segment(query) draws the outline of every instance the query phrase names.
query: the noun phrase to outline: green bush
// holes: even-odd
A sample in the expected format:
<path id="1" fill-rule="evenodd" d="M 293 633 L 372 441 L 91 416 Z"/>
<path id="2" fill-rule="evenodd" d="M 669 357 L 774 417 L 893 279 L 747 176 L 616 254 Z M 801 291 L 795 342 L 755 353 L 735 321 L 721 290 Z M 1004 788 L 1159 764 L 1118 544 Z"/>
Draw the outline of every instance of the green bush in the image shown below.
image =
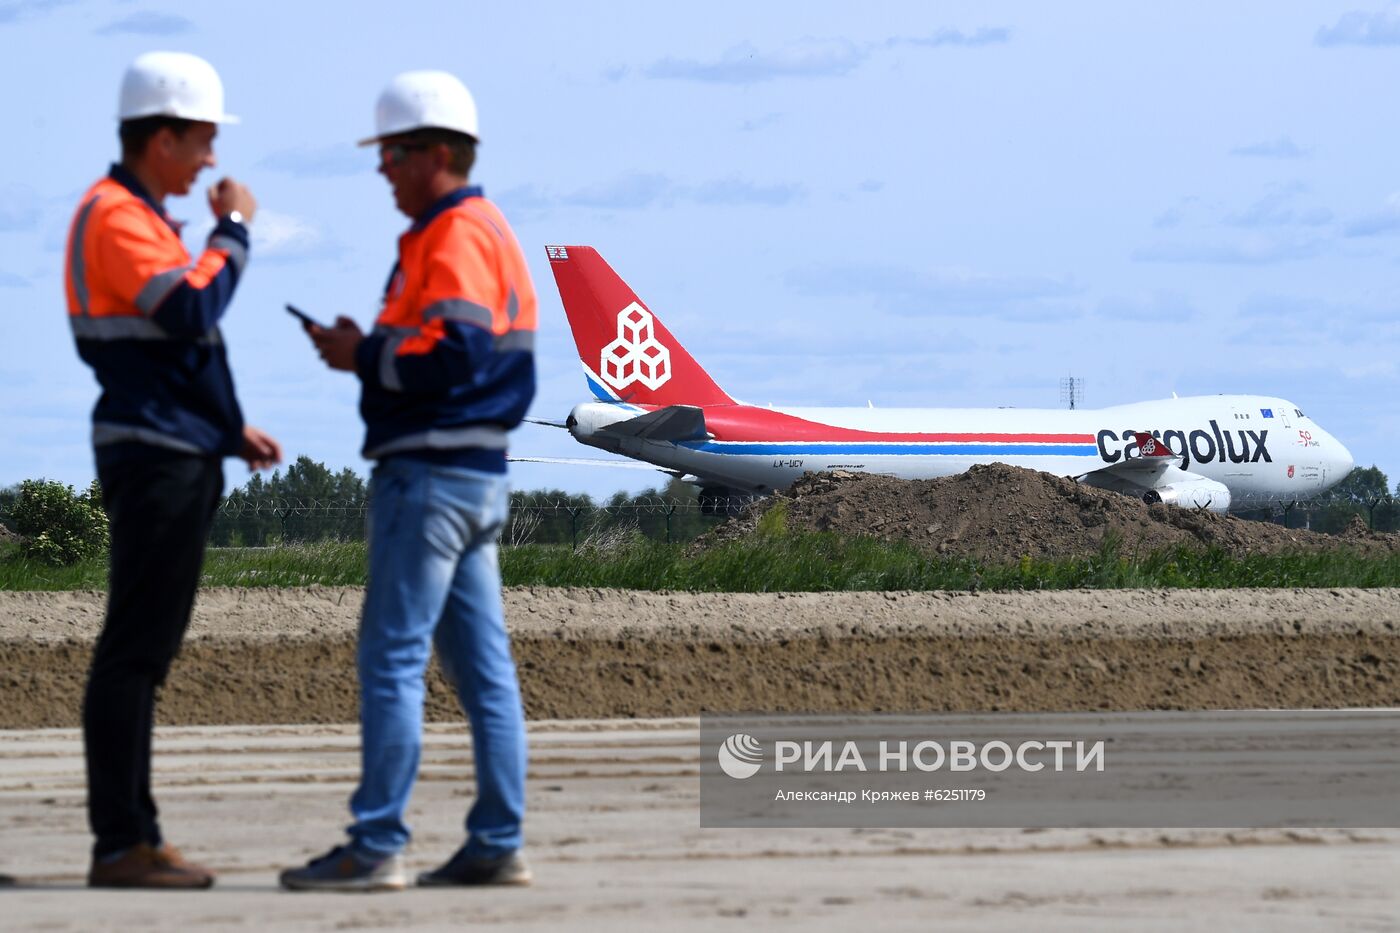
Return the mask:
<path id="1" fill-rule="evenodd" d="M 9 514 L 23 540 L 19 548 L 26 558 L 52 566 L 66 566 L 102 554 L 107 548 L 109 540 L 108 520 L 102 506 L 100 489 L 95 479 L 81 495 L 71 487 L 54 481 L 26 480 L 20 484 L 19 493 Z"/>

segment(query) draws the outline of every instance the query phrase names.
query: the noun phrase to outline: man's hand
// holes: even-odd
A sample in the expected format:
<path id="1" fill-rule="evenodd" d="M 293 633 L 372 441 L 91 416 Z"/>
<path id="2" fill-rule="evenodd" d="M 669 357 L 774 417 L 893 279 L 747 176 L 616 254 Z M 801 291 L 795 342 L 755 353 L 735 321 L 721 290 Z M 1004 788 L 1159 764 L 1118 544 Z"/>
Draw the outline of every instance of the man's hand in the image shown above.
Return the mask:
<path id="1" fill-rule="evenodd" d="M 251 470 L 262 470 L 280 463 L 283 457 L 282 448 L 276 440 L 261 430 L 250 425 L 245 425 L 243 432 L 243 441 L 239 456 L 246 461 Z"/>
<path id="2" fill-rule="evenodd" d="M 245 223 L 251 222 L 257 210 L 257 202 L 247 187 L 231 178 L 225 177 L 209 188 L 208 198 L 211 210 L 216 218 L 220 218 L 236 210 L 241 214 Z"/>
<path id="3" fill-rule="evenodd" d="M 339 316 L 333 328 L 326 328 L 309 326 L 305 328 L 315 344 L 321 357 L 331 369 L 354 372 L 355 368 L 355 358 L 356 350 L 363 337 L 363 333 L 354 321 L 344 316 Z"/>

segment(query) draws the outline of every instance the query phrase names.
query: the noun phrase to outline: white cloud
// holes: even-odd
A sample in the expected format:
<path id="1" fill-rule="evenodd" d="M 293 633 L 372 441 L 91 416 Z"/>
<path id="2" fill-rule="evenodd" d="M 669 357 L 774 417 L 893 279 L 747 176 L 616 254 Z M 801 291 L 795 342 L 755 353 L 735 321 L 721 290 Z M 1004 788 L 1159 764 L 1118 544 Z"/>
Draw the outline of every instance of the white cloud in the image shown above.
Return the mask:
<path id="1" fill-rule="evenodd" d="M 189 20 L 179 15 L 152 11 L 138 11 L 97 29 L 98 35 L 130 35 L 163 37 L 186 34 L 194 31 L 194 24 Z"/>
<path id="2" fill-rule="evenodd" d="M 907 47 L 930 49 L 944 47 L 976 48 L 1009 42 L 1011 30 L 1005 27 L 982 27 L 969 34 L 957 29 L 941 29 L 927 35 L 890 37 L 880 42 L 857 43 L 845 38 L 829 39 L 806 38 L 779 48 L 761 49 L 746 41 L 731 47 L 717 57 L 706 60 L 667 56 L 646 67 L 643 72 L 649 78 L 686 80 L 720 84 L 749 85 L 784 78 L 824 78 L 845 76 L 863 64 L 879 51 Z M 605 71 L 607 80 L 619 80 L 629 72 L 626 68 Z"/>
<path id="3" fill-rule="evenodd" d="M 746 42 L 727 49 L 718 58 L 707 61 L 666 57 L 654 63 L 645 70 L 648 77 L 731 84 L 750 84 L 785 77 L 827 77 L 847 74 L 861 64 L 869 54 L 867 50 L 846 39 L 816 40 L 809 39 L 779 49 L 763 51 Z"/>
<path id="4" fill-rule="evenodd" d="M 1393 234 L 1400 231 L 1400 191 L 1389 196 L 1383 209 L 1355 219 L 1346 225 L 1344 234 L 1348 237 L 1364 237 Z"/>
<path id="5" fill-rule="evenodd" d="M 1237 147 L 1231 150 L 1232 155 L 1249 157 L 1287 159 L 1296 159 L 1301 158 L 1307 154 L 1307 150 L 1300 148 L 1288 136 L 1282 136 L 1274 140 L 1260 142 L 1249 145 Z"/>
<path id="6" fill-rule="evenodd" d="M 36 227 L 40 218 L 40 208 L 37 196 L 32 189 L 24 185 L 8 184 L 0 188 L 0 232 L 28 231 Z"/>
<path id="7" fill-rule="evenodd" d="M 1274 187 L 1253 204 L 1243 210 L 1227 216 L 1225 222 L 1231 226 L 1257 228 L 1291 226 L 1296 225 L 1314 227 L 1326 224 L 1333 219 L 1332 212 L 1324 207 L 1295 207 L 1297 199 L 1308 191 L 1306 186 L 1297 182 Z"/>
<path id="8" fill-rule="evenodd" d="M 1020 320 L 1062 319 L 1082 313 L 1071 301 L 1083 291 L 1072 279 L 1029 275 L 995 275 L 958 267 L 923 269 L 874 263 L 829 262 L 790 270 L 785 281 L 799 294 L 811 297 L 863 297 L 896 314 L 929 314 L 978 315 Z"/>
<path id="9" fill-rule="evenodd" d="M 0 4 L 0 24 L 15 23 L 32 16 L 40 16 L 62 6 L 70 5 L 77 0 L 12 0 Z"/>
<path id="10" fill-rule="evenodd" d="M 278 150 L 267 155 L 258 162 L 258 167 L 285 173 L 297 178 L 318 179 L 353 175 L 371 172 L 375 167 L 374 157 L 348 144 L 335 144 L 321 147 L 305 147 Z"/>
<path id="11" fill-rule="evenodd" d="M 317 225 L 303 218 L 261 208 L 250 226 L 252 241 L 252 253 L 255 261 L 285 261 L 324 258 L 332 258 L 340 253 L 341 247 L 329 239 Z"/>
<path id="12" fill-rule="evenodd" d="M 1134 296 L 1109 296 L 1100 301 L 1097 310 L 1098 316 L 1115 320 L 1153 322 L 1164 325 L 1197 317 L 1197 309 L 1188 297 L 1178 292 L 1167 290 L 1155 290 L 1148 293 Z"/>
<path id="13" fill-rule="evenodd" d="M 1315 43 L 1323 47 L 1346 45 L 1369 46 L 1374 47 L 1400 45 L 1400 15 L 1393 11 L 1372 12 L 1362 11 L 1351 11 L 1342 15 L 1333 26 L 1320 28 L 1315 36 Z"/>
<path id="14" fill-rule="evenodd" d="M 1137 249 L 1132 254 L 1133 260 L 1141 262 L 1218 264 L 1223 265 L 1264 265 L 1313 258 L 1322 252 L 1323 242 L 1319 237 L 1282 235 L 1278 236 L 1251 235 L 1228 241 L 1207 243 L 1160 243 Z"/>
<path id="15" fill-rule="evenodd" d="M 536 185 L 524 185 L 504 191 L 496 200 L 508 214 L 541 215 L 556 207 L 577 207 L 610 210 L 639 210 L 671 206 L 681 201 L 708 206 L 741 206 L 780 207 L 803 199 L 807 193 L 803 186 L 790 183 L 757 183 L 735 176 L 712 179 L 694 184 L 686 184 L 660 173 L 633 172 L 568 192 L 558 192 Z"/>
<path id="16" fill-rule="evenodd" d="M 1379 379 L 1390 379 L 1397 376 L 1397 364 L 1391 360 L 1376 360 L 1374 361 L 1343 365 L 1341 372 L 1346 378 L 1354 380 Z"/>

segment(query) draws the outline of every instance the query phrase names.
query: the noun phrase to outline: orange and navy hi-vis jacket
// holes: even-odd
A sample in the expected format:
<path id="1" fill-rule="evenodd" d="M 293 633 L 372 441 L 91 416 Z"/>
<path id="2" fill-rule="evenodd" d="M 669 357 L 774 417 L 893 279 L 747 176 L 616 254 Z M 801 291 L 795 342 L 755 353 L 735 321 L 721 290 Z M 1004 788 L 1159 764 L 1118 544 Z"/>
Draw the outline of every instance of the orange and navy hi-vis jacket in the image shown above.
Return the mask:
<path id="1" fill-rule="evenodd" d="M 237 454 L 244 426 L 217 323 L 226 309 L 247 259 L 248 233 L 243 225 L 221 218 L 198 261 L 183 246 L 176 226 L 130 172 L 115 164 L 108 176 L 95 184 L 82 198 L 68 238 L 66 288 L 69 320 L 81 358 L 92 367 L 103 391 L 93 412 L 93 440 L 99 465 L 125 459 L 160 455 L 160 450 L 213 456 Z"/>
<path id="2" fill-rule="evenodd" d="M 377 325 L 357 348 L 356 369 L 362 381 L 361 411 L 368 430 L 363 454 L 370 459 L 401 455 L 498 472 L 505 470 L 506 432 L 520 423 L 535 393 L 533 348 L 537 315 L 536 298 L 520 248 L 500 211 L 475 187 L 465 187 L 439 200 L 399 239 L 399 259 L 389 279 Z"/>

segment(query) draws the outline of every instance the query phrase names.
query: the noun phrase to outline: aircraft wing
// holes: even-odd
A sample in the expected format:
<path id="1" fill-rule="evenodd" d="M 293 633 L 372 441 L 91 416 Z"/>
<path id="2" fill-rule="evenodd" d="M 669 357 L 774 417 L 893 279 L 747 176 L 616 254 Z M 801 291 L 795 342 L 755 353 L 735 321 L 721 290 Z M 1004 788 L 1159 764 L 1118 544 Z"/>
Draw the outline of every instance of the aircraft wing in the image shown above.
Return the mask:
<path id="1" fill-rule="evenodd" d="M 508 456 L 507 461 L 514 463 L 539 463 L 548 464 L 633 469 L 664 472 L 674 476 L 679 476 L 680 472 L 635 460 L 620 460 L 597 458 L 562 458 L 540 457 L 524 457 Z"/>
<path id="2" fill-rule="evenodd" d="M 1177 456 L 1161 441 L 1146 433 L 1135 432 L 1134 436 L 1138 446 L 1139 456 L 1121 460 L 1085 474 L 1079 480 L 1089 477 L 1124 481 L 1132 485 L 1152 488 L 1177 462 Z"/>
<path id="3" fill-rule="evenodd" d="M 600 429 L 598 433 L 660 441 L 677 441 L 706 440 L 710 436 L 706 429 L 703 411 L 700 407 L 685 405 L 673 405 L 658 409 L 628 420 L 613 423 Z"/>
<path id="4" fill-rule="evenodd" d="M 1228 487 L 1217 481 L 1198 474 L 1182 470 L 1177 464 L 1177 455 L 1158 439 L 1147 433 L 1134 432 L 1140 456 L 1122 460 L 1078 477 L 1078 481 L 1084 484 L 1141 497 L 1147 503 L 1167 503 L 1185 507 L 1204 508 L 1223 513 L 1229 509 L 1232 496 Z"/>

